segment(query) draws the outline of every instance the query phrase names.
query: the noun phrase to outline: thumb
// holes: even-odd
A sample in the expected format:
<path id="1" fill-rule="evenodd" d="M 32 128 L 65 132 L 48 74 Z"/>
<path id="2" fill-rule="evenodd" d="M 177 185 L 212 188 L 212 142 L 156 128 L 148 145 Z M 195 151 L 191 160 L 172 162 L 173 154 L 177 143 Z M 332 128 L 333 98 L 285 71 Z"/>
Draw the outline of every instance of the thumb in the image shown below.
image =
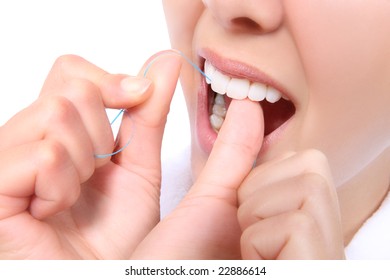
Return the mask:
<path id="1" fill-rule="evenodd" d="M 179 205 L 171 214 L 158 224 L 139 246 L 132 257 L 136 259 L 153 256 L 153 258 L 182 259 L 192 259 L 237 258 L 239 239 L 241 232 L 236 217 L 236 195 L 232 195 L 250 171 L 262 144 L 264 131 L 264 123 L 262 110 L 258 103 L 248 100 L 232 100 L 227 115 L 209 158 L 202 172 L 188 194 Z M 221 200 L 230 204 L 233 196 L 234 202 L 234 207 L 226 207 L 227 204 L 215 204 L 216 200 Z"/>
<path id="2" fill-rule="evenodd" d="M 171 51 L 159 53 L 149 59 L 140 72 L 142 76 L 146 69 L 154 62 L 147 74 L 147 78 L 153 81 L 153 91 L 150 97 L 143 103 L 133 108 L 127 110 L 127 112 L 123 117 L 121 128 L 118 135 L 119 139 L 118 147 L 123 147 L 131 138 L 131 144 L 125 149 L 114 157 L 114 161 L 127 169 L 145 173 L 144 178 L 150 178 L 148 174 L 156 177 L 159 182 L 161 144 L 166 121 L 169 110 L 171 100 L 176 87 L 181 67 L 181 57 Z"/>
<path id="3" fill-rule="evenodd" d="M 262 110 L 258 103 L 247 99 L 243 100 L 232 100 L 228 110 L 227 116 L 215 142 L 214 146 L 207 162 L 197 181 L 194 186 L 194 189 L 201 190 L 203 194 L 219 196 L 221 188 L 225 190 L 228 189 L 237 189 L 252 168 L 258 154 L 262 145 L 264 132 L 264 122 Z"/>

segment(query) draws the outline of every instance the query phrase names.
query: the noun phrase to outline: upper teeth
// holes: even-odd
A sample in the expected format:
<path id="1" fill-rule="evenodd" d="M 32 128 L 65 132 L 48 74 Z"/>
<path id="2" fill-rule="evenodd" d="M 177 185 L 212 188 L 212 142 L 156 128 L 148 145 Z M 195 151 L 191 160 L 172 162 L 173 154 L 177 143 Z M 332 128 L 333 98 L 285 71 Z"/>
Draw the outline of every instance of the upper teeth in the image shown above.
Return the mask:
<path id="1" fill-rule="evenodd" d="M 222 95 L 227 94 L 227 96 L 233 99 L 243 99 L 248 98 L 253 101 L 261 101 L 266 100 L 271 103 L 274 103 L 278 101 L 282 98 L 282 94 L 277 90 L 269 86 L 256 82 L 251 82 L 246 79 L 236 78 L 232 78 L 218 71 L 209 61 L 205 61 L 205 66 L 206 82 L 211 85 L 213 91 Z"/>

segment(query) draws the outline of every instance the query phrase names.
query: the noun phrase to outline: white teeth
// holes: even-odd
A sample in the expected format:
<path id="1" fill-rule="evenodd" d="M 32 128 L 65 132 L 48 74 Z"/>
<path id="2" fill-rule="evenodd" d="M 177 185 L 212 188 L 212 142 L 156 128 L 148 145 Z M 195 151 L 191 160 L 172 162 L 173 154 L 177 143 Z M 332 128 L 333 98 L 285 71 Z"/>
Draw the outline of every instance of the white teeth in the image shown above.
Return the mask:
<path id="1" fill-rule="evenodd" d="M 211 85 L 212 90 L 217 93 L 221 95 L 227 94 L 230 98 L 235 99 L 244 99 L 248 97 L 250 100 L 259 102 L 265 100 L 271 103 L 274 103 L 278 101 L 282 98 L 288 100 L 288 97 L 283 97 L 281 93 L 276 89 L 260 83 L 255 82 L 251 83 L 250 81 L 246 79 L 232 78 L 222 73 L 215 68 L 210 62 L 206 61 L 204 66 L 206 77 L 207 75 L 206 82 Z"/>
<path id="2" fill-rule="evenodd" d="M 220 105 L 214 104 L 212 109 L 212 113 L 215 115 L 222 117 L 225 117 L 227 112 L 227 110 L 225 106 L 226 105 Z"/>
<path id="3" fill-rule="evenodd" d="M 262 101 L 266 98 L 267 92 L 267 86 L 264 85 L 259 83 L 253 83 L 250 87 L 248 95 L 248 98 L 253 101 L 258 101 L 258 102 Z"/>
<path id="4" fill-rule="evenodd" d="M 273 88 L 268 87 L 266 98 L 267 101 L 271 103 L 275 103 L 280 100 L 282 96 L 280 92 Z"/>
<path id="5" fill-rule="evenodd" d="M 216 71 L 212 77 L 211 86 L 212 90 L 215 92 L 220 94 L 223 95 L 226 93 L 227 89 L 227 87 L 231 79 L 231 78 L 226 75 L 225 75 L 218 71 Z"/>
<path id="6" fill-rule="evenodd" d="M 239 99 L 237 100 L 245 99 L 249 90 L 250 86 L 250 82 L 248 80 L 242 79 L 232 78 L 229 83 L 227 87 L 227 96 L 233 99 Z"/>
<path id="7" fill-rule="evenodd" d="M 224 96 L 220 95 L 221 94 L 216 94 L 212 109 L 212 113 L 210 116 L 210 123 L 213 129 L 218 132 L 222 125 L 227 112 Z"/>
<path id="8" fill-rule="evenodd" d="M 218 105 L 222 105 L 225 106 L 225 100 L 223 96 L 219 94 L 217 94 L 215 98 L 214 104 Z"/>
<path id="9" fill-rule="evenodd" d="M 210 116 L 210 123 L 213 128 L 217 131 L 221 128 L 224 121 L 224 118 L 213 114 L 211 115 Z"/>
<path id="10" fill-rule="evenodd" d="M 232 78 L 220 72 L 210 63 L 206 61 L 204 66 L 204 70 L 206 75 L 206 82 L 211 85 L 212 90 L 216 93 L 212 108 L 212 111 L 210 117 L 210 123 L 213 129 L 217 132 L 220 130 L 224 121 L 227 111 L 225 103 L 225 98 L 223 95 L 227 94 L 228 97 L 239 100 L 249 98 L 250 100 L 259 102 L 265 100 L 270 103 L 275 103 L 282 98 L 288 100 L 288 98 L 283 96 L 279 91 L 269 86 L 256 82 L 251 83 L 248 79 Z"/>
<path id="11" fill-rule="evenodd" d="M 206 78 L 206 82 L 207 84 L 211 84 L 211 80 L 213 80 L 214 72 L 215 74 L 216 70 L 214 66 L 210 63 L 207 60 L 205 63 L 205 73 L 207 77 Z"/>
<path id="12" fill-rule="evenodd" d="M 220 95 L 221 94 L 216 94 L 212 109 L 212 114 L 223 118 L 225 117 L 227 112 L 226 105 L 225 101 L 224 96 Z"/>

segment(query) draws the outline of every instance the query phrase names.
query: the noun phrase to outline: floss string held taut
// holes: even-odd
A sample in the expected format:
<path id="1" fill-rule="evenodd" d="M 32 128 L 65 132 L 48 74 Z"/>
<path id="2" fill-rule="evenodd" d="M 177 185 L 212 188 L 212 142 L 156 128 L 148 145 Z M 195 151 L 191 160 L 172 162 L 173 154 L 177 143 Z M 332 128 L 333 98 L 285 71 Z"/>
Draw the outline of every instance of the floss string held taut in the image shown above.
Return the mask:
<path id="1" fill-rule="evenodd" d="M 165 55 L 170 55 L 174 54 L 179 55 L 195 69 L 209 81 L 211 81 L 211 80 L 201 69 L 182 52 L 177 50 L 169 50 L 171 51 L 162 52 L 149 62 L 149 64 L 147 65 L 143 74 L 143 77 L 146 77 L 148 72 L 155 62 L 160 58 Z M 120 153 L 128 147 L 131 143 L 134 137 L 136 129 L 136 127 L 133 121 L 132 120 L 132 124 L 133 128 L 128 140 L 122 147 L 115 151 L 111 153 L 103 154 L 95 154 L 94 157 L 98 159 L 102 159 L 111 157 Z M 126 109 L 121 109 L 111 122 L 110 125 L 112 126 L 117 120 L 121 115 L 125 115 L 131 119 L 131 115 L 129 113 Z M 117 142 L 118 144 L 118 140 L 117 138 Z"/>

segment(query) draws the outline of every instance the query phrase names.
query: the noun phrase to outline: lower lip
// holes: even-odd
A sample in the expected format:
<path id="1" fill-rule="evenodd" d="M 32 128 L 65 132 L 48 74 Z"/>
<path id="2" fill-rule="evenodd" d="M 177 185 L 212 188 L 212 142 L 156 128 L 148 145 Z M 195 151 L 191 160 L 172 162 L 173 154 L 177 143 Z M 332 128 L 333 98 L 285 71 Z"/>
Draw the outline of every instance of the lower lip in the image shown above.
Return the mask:
<path id="1" fill-rule="evenodd" d="M 217 134 L 211 126 L 209 119 L 209 114 L 208 89 L 207 91 L 208 85 L 202 77 L 201 84 L 198 95 L 197 113 L 196 120 L 196 129 L 197 137 L 199 144 L 202 149 L 206 154 L 210 154 L 215 141 L 217 137 Z"/>
<path id="2" fill-rule="evenodd" d="M 209 119 L 209 114 L 208 89 L 207 91 L 208 86 L 205 81 L 205 79 L 200 79 L 202 80 L 200 88 L 198 95 L 197 114 L 196 119 L 196 129 L 197 137 L 199 144 L 201 148 L 206 154 L 210 154 L 218 135 L 215 131 L 211 126 Z M 288 120 L 270 134 L 264 137 L 263 143 L 260 151 L 259 156 L 260 157 L 266 153 L 272 145 L 274 145 L 277 140 L 280 139 L 283 133 L 290 122 L 293 119 L 291 118 Z"/>

